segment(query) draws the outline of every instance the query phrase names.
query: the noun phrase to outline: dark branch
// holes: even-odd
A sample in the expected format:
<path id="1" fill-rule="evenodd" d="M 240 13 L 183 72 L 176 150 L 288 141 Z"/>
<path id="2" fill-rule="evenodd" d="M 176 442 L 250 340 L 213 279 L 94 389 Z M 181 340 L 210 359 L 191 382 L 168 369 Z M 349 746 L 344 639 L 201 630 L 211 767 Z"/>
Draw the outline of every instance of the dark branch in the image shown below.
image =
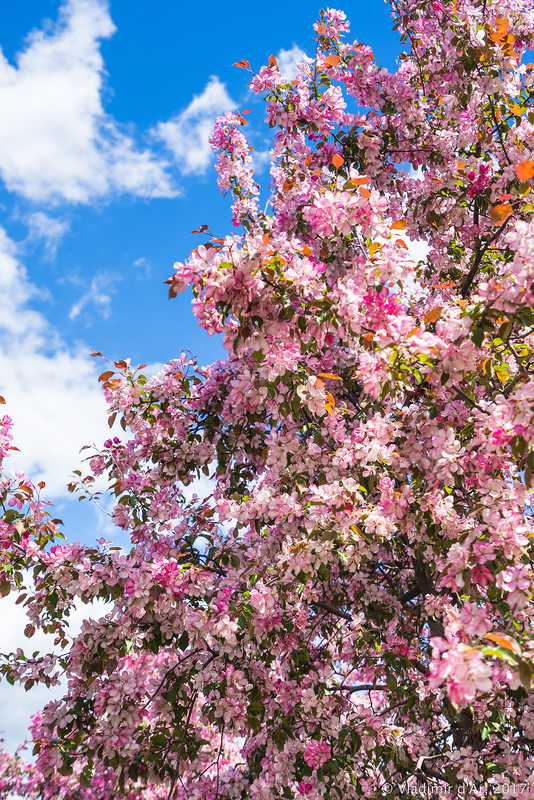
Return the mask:
<path id="1" fill-rule="evenodd" d="M 346 612 L 345 612 L 329 603 L 321 601 L 315 601 L 315 605 L 320 608 L 333 614 L 348 621 L 352 621 L 352 616 Z"/>
<path id="2" fill-rule="evenodd" d="M 476 249 L 475 251 L 476 255 L 472 266 L 460 290 L 460 294 L 465 298 L 468 293 L 470 288 L 477 273 L 481 262 L 487 250 L 490 246 L 501 234 L 504 230 L 510 218 L 509 216 L 480 250 Z"/>

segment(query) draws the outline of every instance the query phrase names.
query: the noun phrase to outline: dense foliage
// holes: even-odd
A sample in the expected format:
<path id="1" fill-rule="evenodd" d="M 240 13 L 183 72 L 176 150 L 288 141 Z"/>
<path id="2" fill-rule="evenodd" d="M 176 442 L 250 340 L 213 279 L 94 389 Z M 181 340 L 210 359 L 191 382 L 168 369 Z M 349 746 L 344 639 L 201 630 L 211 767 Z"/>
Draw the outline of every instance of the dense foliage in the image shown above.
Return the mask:
<path id="1" fill-rule="evenodd" d="M 534 799 L 534 661 L 530 490 L 533 462 L 534 219 L 531 192 L 534 175 L 534 65 L 522 63 L 533 36 L 534 10 L 530 0 L 393 0 L 394 17 L 406 50 L 393 74 L 375 64 L 370 47 L 348 40 L 345 14 L 328 8 L 316 24 L 317 52 L 288 83 L 273 59 L 250 79 L 252 90 L 266 97 L 268 121 L 274 132 L 269 213 L 260 210 L 241 113 L 220 117 L 212 137 L 221 189 L 232 193 L 236 233 L 199 246 L 169 280 L 170 296 L 192 286 L 195 316 L 208 333 L 223 333 L 229 358 L 204 369 L 183 355 L 150 380 L 119 361 L 101 376 L 112 416 L 130 435 L 111 438 L 91 460 L 91 476 L 79 476 L 84 491 L 104 472 L 116 499 L 113 521 L 131 537 L 132 550 L 55 542 L 56 529 L 36 489 L 23 476 L 3 480 L 2 593 L 21 590 L 29 619 L 28 636 L 38 627 L 56 632 L 60 654 L 6 656 L 1 670 L 9 681 L 54 683 L 66 676 L 64 700 L 49 703 L 34 723 L 35 768 L 6 757 L 2 781 L 28 797 L 111 798 L 119 794 L 199 800 L 396 796 L 426 790 L 483 798 L 510 792 Z M 109 612 L 70 641 L 66 627 L 70 608 L 97 596 L 109 602 Z M 183 494 L 202 475 L 211 477 L 209 497 Z M 410 240 L 425 243 L 427 255 L 416 264 Z M 4 455 L 9 434 L 4 417 Z"/>

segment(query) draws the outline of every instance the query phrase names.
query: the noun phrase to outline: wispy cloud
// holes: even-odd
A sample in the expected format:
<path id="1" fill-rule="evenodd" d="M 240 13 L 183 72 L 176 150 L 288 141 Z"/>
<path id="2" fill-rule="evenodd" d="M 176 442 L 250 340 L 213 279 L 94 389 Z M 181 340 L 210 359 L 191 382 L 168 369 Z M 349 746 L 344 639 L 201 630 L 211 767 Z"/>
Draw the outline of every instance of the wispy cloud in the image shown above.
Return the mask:
<path id="1" fill-rule="evenodd" d="M 29 238 L 33 240 L 42 240 L 44 248 L 44 253 L 47 260 L 52 261 L 55 259 L 58 247 L 61 241 L 70 228 L 70 222 L 52 217 L 41 211 L 30 214 L 26 221 L 29 228 Z"/>
<path id="2" fill-rule="evenodd" d="M 210 166 L 212 155 L 209 139 L 216 117 L 224 113 L 236 109 L 236 104 L 228 93 L 225 85 L 216 76 L 212 76 L 201 94 L 195 96 L 186 109 L 166 122 L 160 122 L 152 131 L 155 138 L 163 142 L 166 148 L 172 152 L 178 170 L 183 174 L 204 174 Z"/>
<path id="3" fill-rule="evenodd" d="M 92 279 L 88 289 L 84 291 L 76 302 L 72 306 L 69 313 L 69 319 L 73 321 L 79 318 L 83 310 L 89 307 L 93 307 L 101 317 L 108 319 L 111 315 L 111 299 L 115 291 L 114 286 L 120 279 L 120 277 L 107 271 L 99 271 Z"/>
<path id="4" fill-rule="evenodd" d="M 136 270 L 138 277 L 150 277 L 151 273 L 152 267 L 150 260 L 145 257 L 140 257 L 133 262 L 133 265 Z"/>
<path id="5" fill-rule="evenodd" d="M 97 198 L 124 192 L 143 197 L 172 197 L 177 193 L 167 172 L 168 163 L 149 150 L 141 148 L 104 109 L 102 100 L 105 72 L 100 47 L 101 40 L 111 37 L 115 30 L 105 0 L 66 0 L 60 11 L 59 20 L 47 30 L 35 30 L 28 36 L 25 49 L 16 56 L 15 65 L 11 65 L 0 50 L 0 175 L 8 189 L 37 202 L 65 201 L 85 204 Z"/>

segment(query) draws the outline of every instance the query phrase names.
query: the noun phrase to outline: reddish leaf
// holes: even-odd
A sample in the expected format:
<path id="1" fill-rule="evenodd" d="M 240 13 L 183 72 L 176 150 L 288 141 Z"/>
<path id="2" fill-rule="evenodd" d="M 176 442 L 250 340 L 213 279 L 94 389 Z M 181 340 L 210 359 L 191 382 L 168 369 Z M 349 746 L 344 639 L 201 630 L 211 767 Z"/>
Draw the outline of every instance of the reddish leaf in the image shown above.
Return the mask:
<path id="1" fill-rule="evenodd" d="M 102 353 L 97 351 L 92 351 L 90 355 L 92 357 L 103 357 Z"/>
<path id="2" fill-rule="evenodd" d="M 484 635 L 484 638 L 496 643 L 500 646 L 515 653 L 516 655 L 521 656 L 522 651 L 518 643 L 508 634 L 499 632 L 492 632 Z"/>
<path id="3" fill-rule="evenodd" d="M 37 485 L 41 489 L 45 488 L 45 481 L 39 481 Z"/>
<path id="4" fill-rule="evenodd" d="M 517 164 L 515 168 L 516 175 L 521 182 L 525 182 L 533 177 L 534 177 L 534 161 L 530 160 L 524 160 Z"/>
<path id="5" fill-rule="evenodd" d="M 338 63 L 340 60 L 340 55 L 331 54 L 326 57 L 325 62 L 325 66 L 330 67 L 335 67 Z"/>
<path id="6" fill-rule="evenodd" d="M 207 224 L 203 224 L 199 229 L 194 230 L 189 233 L 193 234 L 202 233 L 208 230 L 209 226 Z"/>
<path id="7" fill-rule="evenodd" d="M 402 220 L 395 221 L 392 223 L 391 228 L 393 230 L 403 230 L 405 229 L 407 224 L 407 220 L 405 219 L 400 219 Z"/>
<path id="8" fill-rule="evenodd" d="M 513 213 L 513 207 L 508 203 L 504 203 L 502 204 L 498 204 L 491 210 L 490 215 L 493 223 L 497 225 L 497 224 L 501 224 L 509 218 Z"/>
<path id="9" fill-rule="evenodd" d="M 114 373 L 112 370 L 108 370 L 101 374 L 98 379 L 99 382 L 106 381 L 111 377 L 112 377 Z"/>
<path id="10" fill-rule="evenodd" d="M 423 319 L 425 325 L 428 325 L 432 323 L 437 321 L 441 316 L 441 314 L 443 307 L 436 307 L 426 313 Z"/>
<path id="11" fill-rule="evenodd" d="M 278 69 L 277 61 L 274 55 L 270 55 L 268 64 L 269 68 L 273 69 Z"/>
<path id="12" fill-rule="evenodd" d="M 341 167 L 344 163 L 344 161 L 343 157 L 338 154 L 335 154 L 332 159 L 332 163 L 336 168 L 337 169 Z"/>
<path id="13" fill-rule="evenodd" d="M 232 65 L 235 66 L 239 68 L 249 69 L 250 65 L 248 61 L 244 59 L 240 60 Z"/>
<path id="14" fill-rule="evenodd" d="M 2 396 L 0 396 L 0 404 L 6 404 L 6 401 L 4 397 Z"/>

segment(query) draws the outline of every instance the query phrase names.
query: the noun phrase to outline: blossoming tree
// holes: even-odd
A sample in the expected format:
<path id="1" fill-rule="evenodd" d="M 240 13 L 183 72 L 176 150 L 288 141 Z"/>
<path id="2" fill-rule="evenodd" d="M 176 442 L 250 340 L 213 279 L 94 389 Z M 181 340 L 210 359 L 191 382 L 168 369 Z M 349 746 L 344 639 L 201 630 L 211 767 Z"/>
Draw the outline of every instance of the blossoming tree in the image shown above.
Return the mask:
<path id="1" fill-rule="evenodd" d="M 534 10 L 530 0 L 393 0 L 394 17 L 406 49 L 394 74 L 376 65 L 370 48 L 348 38 L 344 13 L 327 9 L 315 27 L 317 50 L 289 83 L 273 59 L 251 78 L 252 91 L 265 96 L 273 140 L 269 213 L 261 212 L 241 113 L 220 117 L 212 137 L 221 190 L 232 193 L 236 234 L 207 240 L 168 279 L 170 297 L 191 285 L 196 318 L 209 333 L 222 333 L 229 357 L 205 369 L 183 355 L 150 380 L 119 361 L 101 375 L 111 413 L 130 435 L 111 439 L 90 459 L 91 475 L 80 477 L 80 487 L 89 489 L 94 477 L 106 473 L 116 500 L 113 521 L 131 537 L 132 550 L 51 543 L 56 528 L 35 487 L 22 477 L 3 482 L 2 594 L 18 588 L 29 616 L 28 636 L 38 627 L 56 633 L 59 654 L 6 655 L 1 669 L 9 681 L 55 683 L 65 675 L 65 697 L 48 704 L 34 723 L 32 780 L 17 785 L 27 796 L 102 797 L 125 795 L 199 800 L 397 796 L 410 786 L 479 797 L 497 795 L 512 783 L 523 798 L 534 798 L 534 663 L 530 489 L 533 466 L 534 223 L 531 193 L 534 176 L 534 65 L 522 62 L 533 36 Z M 68 638 L 68 610 L 98 597 L 109 602 L 109 613 Z M 187 499 L 183 490 L 203 474 L 211 478 L 211 495 Z M 416 264 L 410 240 L 425 243 L 427 254 Z M 12 786 L 21 764 L 8 760 Z M 33 588 L 23 588 L 28 568 L 33 571 Z"/>

